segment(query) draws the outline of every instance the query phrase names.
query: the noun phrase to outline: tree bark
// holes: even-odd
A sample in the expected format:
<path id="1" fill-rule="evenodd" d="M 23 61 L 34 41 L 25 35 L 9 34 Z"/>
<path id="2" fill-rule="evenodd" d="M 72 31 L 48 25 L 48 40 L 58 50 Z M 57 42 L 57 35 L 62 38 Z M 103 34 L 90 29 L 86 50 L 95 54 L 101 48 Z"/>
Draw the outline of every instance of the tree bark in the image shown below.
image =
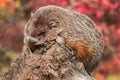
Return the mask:
<path id="1" fill-rule="evenodd" d="M 33 53 L 31 51 L 28 46 L 24 46 L 22 55 L 18 58 L 16 60 L 11 67 L 7 73 L 6 72 L 2 78 L 2 80 L 94 80 L 93 77 L 89 76 L 85 69 L 84 68 L 84 64 L 83 66 L 82 62 L 78 62 L 73 56 L 73 51 L 66 47 L 66 48 L 61 47 L 58 43 L 54 42 L 46 51 L 40 51 L 43 49 L 37 50 Z"/>

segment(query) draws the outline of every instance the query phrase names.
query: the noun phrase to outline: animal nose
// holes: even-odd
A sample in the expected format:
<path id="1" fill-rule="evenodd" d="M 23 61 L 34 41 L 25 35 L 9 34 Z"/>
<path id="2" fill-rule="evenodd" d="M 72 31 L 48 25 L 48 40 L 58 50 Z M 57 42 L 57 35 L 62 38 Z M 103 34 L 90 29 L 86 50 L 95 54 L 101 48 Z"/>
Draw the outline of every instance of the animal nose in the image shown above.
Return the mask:
<path id="1" fill-rule="evenodd" d="M 27 40 L 30 45 L 34 45 L 37 41 L 38 43 L 38 39 L 28 36 L 27 39 Z"/>

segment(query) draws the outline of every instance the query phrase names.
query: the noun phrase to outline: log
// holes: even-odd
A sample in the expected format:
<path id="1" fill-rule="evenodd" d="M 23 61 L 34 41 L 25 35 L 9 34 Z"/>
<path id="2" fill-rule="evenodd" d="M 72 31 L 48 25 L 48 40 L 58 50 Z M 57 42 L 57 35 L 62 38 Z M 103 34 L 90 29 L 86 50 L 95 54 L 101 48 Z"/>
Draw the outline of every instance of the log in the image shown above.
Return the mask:
<path id="1" fill-rule="evenodd" d="M 68 48 L 62 48 L 58 43 L 54 42 L 53 42 L 51 46 L 46 52 L 40 50 L 36 50 L 33 54 L 31 51 L 28 46 L 24 46 L 24 49 L 22 55 L 18 58 L 16 60 L 12 65 L 8 72 L 3 75 L 2 80 L 94 80 L 94 78 L 89 75 L 86 71 L 82 62 L 78 62 L 73 56 L 73 51 L 72 51 Z"/>

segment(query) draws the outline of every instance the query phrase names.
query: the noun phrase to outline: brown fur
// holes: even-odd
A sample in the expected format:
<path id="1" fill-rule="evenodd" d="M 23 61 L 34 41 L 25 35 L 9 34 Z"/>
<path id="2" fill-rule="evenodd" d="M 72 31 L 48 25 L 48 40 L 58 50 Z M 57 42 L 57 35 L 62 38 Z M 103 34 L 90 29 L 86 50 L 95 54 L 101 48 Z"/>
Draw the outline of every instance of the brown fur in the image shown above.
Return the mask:
<path id="1" fill-rule="evenodd" d="M 66 45 L 67 45 L 71 48 L 76 51 L 78 60 L 83 61 L 88 58 L 91 54 L 92 49 L 91 48 L 91 47 L 86 44 L 82 43 L 79 41 L 72 41 L 66 40 Z"/>

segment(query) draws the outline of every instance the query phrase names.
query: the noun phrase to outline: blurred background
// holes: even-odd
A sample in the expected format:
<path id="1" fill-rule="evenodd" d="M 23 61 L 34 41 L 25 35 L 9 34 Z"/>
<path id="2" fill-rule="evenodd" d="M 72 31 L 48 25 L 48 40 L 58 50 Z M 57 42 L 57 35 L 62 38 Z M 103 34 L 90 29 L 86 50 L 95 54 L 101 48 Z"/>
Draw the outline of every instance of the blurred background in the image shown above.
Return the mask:
<path id="1" fill-rule="evenodd" d="M 96 23 L 103 33 L 104 35 L 104 42 L 105 48 L 103 60 L 98 68 L 93 74 L 97 79 L 98 80 L 120 80 L 120 0 L 0 0 L 0 76 L 2 76 L 9 68 L 11 64 L 21 53 L 22 52 L 23 40 L 24 35 L 23 34 L 24 27 L 30 17 L 31 13 L 36 11 L 39 8 L 46 5 L 55 5 L 63 7 L 68 9 L 77 11 L 87 15 Z"/>

